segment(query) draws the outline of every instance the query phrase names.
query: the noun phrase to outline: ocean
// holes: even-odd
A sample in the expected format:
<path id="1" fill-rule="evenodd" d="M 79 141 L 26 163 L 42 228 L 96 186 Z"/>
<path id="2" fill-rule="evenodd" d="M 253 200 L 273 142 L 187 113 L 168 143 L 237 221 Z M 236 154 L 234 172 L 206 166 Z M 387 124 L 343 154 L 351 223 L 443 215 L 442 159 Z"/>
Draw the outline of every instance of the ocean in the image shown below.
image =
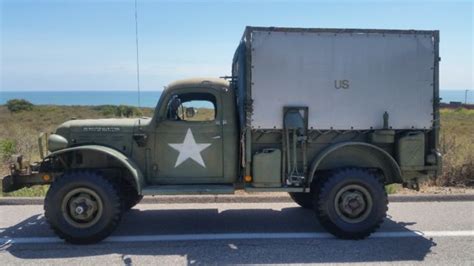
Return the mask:
<path id="1" fill-rule="evenodd" d="M 11 99 L 26 99 L 34 104 L 43 105 L 49 104 L 54 105 L 120 105 L 120 104 L 136 106 L 138 105 L 138 95 L 136 91 L 0 91 L 0 104 L 4 104 Z M 161 91 L 142 91 L 140 94 L 140 105 L 143 107 L 155 107 L 161 95 Z M 465 90 L 441 90 L 440 95 L 442 99 L 442 102 L 448 103 L 452 101 L 464 102 L 465 98 Z M 473 90 L 469 90 L 467 97 L 467 102 L 472 104 L 474 101 L 474 94 Z"/>
<path id="2" fill-rule="evenodd" d="M 43 105 L 49 104 L 54 105 L 125 105 L 138 106 L 138 93 L 135 91 L 5 91 L 0 93 L 0 104 L 4 104 L 11 99 L 26 99 L 34 104 Z M 161 91 L 142 91 L 140 94 L 140 105 L 143 107 L 155 107 L 161 95 Z"/>

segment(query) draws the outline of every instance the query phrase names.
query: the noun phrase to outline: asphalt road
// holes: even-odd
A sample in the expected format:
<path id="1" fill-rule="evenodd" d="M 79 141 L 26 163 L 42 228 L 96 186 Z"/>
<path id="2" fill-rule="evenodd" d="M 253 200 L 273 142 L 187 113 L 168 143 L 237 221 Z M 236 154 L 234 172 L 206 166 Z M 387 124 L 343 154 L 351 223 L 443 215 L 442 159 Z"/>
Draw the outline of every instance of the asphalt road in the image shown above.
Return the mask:
<path id="1" fill-rule="evenodd" d="M 100 244 L 85 246 L 76 246 L 63 243 L 52 233 L 42 215 L 42 206 L 37 205 L 17 206 L 0 206 L 0 265 L 22 264 L 117 265 L 145 265 L 164 264 L 168 265 L 195 264 L 245 264 L 278 263 L 290 264 L 315 263 L 404 264 L 419 263 L 449 265 L 455 264 L 474 265 L 474 202 L 459 202 L 403 202 L 390 204 L 388 217 L 380 230 L 369 239 L 357 241 L 338 240 L 327 234 L 316 221 L 314 214 L 291 203 L 220 203 L 198 204 L 142 204 L 125 214 L 115 234 Z"/>

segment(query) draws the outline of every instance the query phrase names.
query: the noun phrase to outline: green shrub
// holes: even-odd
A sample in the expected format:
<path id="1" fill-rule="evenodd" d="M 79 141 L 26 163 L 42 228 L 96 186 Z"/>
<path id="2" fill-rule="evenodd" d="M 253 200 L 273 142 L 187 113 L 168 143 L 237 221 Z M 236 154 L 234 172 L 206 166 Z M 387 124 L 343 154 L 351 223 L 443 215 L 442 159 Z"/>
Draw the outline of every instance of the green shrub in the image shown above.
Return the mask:
<path id="1" fill-rule="evenodd" d="M 7 102 L 7 107 L 10 112 L 31 111 L 29 110 L 32 110 L 34 105 L 30 102 L 26 100 L 22 99 L 12 99 L 8 101 Z"/>
<path id="2" fill-rule="evenodd" d="M 107 116 L 107 117 L 111 116 L 115 116 L 116 110 L 116 106 L 110 105 L 103 105 L 95 107 L 92 109 L 98 110 L 103 116 Z"/>
<path id="3" fill-rule="evenodd" d="M 142 114 L 140 110 L 138 108 L 131 106 L 123 105 L 119 105 L 116 110 L 116 116 L 119 117 L 128 117 L 139 116 Z"/>
<path id="4" fill-rule="evenodd" d="M 142 112 L 139 108 L 131 106 L 123 105 L 116 106 L 112 105 L 103 105 L 101 106 L 96 107 L 93 109 L 99 110 L 102 115 L 107 116 L 124 117 L 128 117 L 141 116 Z"/>

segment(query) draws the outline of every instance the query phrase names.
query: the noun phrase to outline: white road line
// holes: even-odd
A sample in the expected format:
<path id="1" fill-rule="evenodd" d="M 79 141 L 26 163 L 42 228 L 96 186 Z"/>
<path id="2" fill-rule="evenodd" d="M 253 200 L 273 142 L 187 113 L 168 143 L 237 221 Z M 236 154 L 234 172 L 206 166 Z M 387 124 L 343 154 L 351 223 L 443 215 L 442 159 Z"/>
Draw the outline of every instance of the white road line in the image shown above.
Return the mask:
<path id="1" fill-rule="evenodd" d="M 257 239 L 334 239 L 335 237 L 328 233 L 323 233 L 303 232 L 301 233 L 233 233 L 211 234 L 190 234 L 168 235 L 144 235 L 122 236 L 112 236 L 102 241 L 108 243 L 134 242 L 174 241 L 187 241 L 210 240 L 234 240 Z M 474 230 L 468 230 L 464 231 L 407 231 L 385 232 L 377 232 L 372 234 L 369 238 L 396 238 L 419 237 L 474 237 Z M 4 238 L 0 238 L 0 245 L 11 244 L 49 243 L 60 243 L 64 241 L 56 237 L 26 237 L 10 238 L 6 237 Z"/>

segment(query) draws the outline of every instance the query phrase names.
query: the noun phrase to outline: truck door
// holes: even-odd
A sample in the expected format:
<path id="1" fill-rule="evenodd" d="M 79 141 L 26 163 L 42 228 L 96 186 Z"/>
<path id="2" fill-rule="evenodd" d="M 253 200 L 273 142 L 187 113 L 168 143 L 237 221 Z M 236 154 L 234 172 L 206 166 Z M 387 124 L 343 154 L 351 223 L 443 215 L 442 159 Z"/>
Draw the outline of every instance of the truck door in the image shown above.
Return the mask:
<path id="1" fill-rule="evenodd" d="M 155 183 L 169 184 L 190 183 L 217 183 L 222 182 L 223 172 L 223 149 L 221 99 L 219 92 L 212 89 L 199 88 L 194 90 L 186 89 L 177 90 L 166 99 L 166 114 L 163 114 L 164 119 L 157 124 L 156 131 L 156 142 L 155 154 L 156 168 Z"/>

